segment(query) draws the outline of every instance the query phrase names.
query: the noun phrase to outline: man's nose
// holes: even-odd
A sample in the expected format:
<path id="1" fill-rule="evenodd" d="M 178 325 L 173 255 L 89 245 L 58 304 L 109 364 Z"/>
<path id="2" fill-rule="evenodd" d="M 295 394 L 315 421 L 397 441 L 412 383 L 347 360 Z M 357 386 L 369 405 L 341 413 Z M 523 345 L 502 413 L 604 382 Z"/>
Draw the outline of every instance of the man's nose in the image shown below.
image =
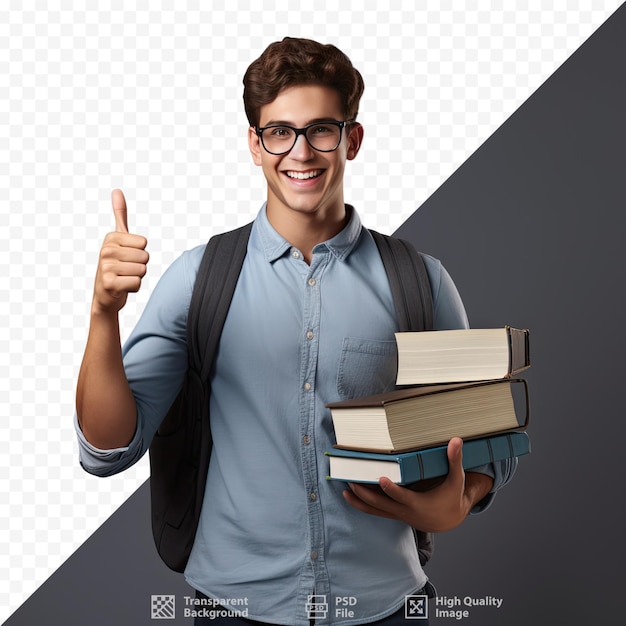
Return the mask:
<path id="1" fill-rule="evenodd" d="M 307 160 L 312 158 L 314 151 L 308 142 L 304 134 L 302 134 L 297 137 L 296 141 L 289 154 L 290 157 L 295 159 L 302 160 Z"/>

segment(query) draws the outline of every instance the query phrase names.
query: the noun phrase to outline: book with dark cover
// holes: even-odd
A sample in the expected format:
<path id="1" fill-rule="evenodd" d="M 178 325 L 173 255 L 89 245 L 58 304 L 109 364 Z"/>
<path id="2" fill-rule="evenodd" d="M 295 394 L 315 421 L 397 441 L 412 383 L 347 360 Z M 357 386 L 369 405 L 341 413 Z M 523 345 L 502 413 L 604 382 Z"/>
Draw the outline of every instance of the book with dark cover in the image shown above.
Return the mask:
<path id="1" fill-rule="evenodd" d="M 328 479 L 352 482 L 377 483 L 380 477 L 385 476 L 397 484 L 405 485 L 446 475 L 448 471 L 447 444 L 401 454 L 382 454 L 336 449 L 326 452 L 330 463 Z M 467 470 L 486 464 L 524 455 L 530 453 L 530 441 L 526 432 L 510 432 L 488 437 L 465 441 L 463 447 L 463 468 Z"/>
<path id="2" fill-rule="evenodd" d="M 518 329 L 508 326 L 501 328 L 482 329 L 478 328 L 419 332 L 400 332 L 395 335 L 398 348 L 398 366 L 397 385 L 431 384 L 436 383 L 487 380 L 513 377 L 530 366 L 529 339 L 529 329 Z"/>
<path id="3" fill-rule="evenodd" d="M 521 379 L 499 379 L 487 381 L 420 386 L 329 404 L 335 430 L 337 447 L 375 452 L 393 453 L 446 444 L 452 437 L 475 438 L 494 434 L 498 432 L 523 429 L 528 424 L 529 416 L 528 392 L 526 382 Z M 517 401 L 513 397 L 513 387 L 524 392 L 515 394 Z"/>

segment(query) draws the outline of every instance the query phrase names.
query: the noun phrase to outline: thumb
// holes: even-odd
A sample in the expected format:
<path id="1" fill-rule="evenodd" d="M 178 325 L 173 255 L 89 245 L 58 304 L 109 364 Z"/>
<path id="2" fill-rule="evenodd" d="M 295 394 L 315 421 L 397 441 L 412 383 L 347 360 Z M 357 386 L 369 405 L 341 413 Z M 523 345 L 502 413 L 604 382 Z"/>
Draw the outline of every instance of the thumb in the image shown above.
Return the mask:
<path id="1" fill-rule="evenodd" d="M 113 190 L 111 195 L 113 211 L 115 218 L 115 231 L 118 232 L 128 233 L 127 208 L 125 198 L 123 192 L 118 189 Z"/>
<path id="2" fill-rule="evenodd" d="M 463 473 L 463 455 L 462 451 L 463 441 L 460 437 L 455 437 L 450 440 L 447 449 L 447 454 L 449 465 L 449 476 L 462 475 Z"/>

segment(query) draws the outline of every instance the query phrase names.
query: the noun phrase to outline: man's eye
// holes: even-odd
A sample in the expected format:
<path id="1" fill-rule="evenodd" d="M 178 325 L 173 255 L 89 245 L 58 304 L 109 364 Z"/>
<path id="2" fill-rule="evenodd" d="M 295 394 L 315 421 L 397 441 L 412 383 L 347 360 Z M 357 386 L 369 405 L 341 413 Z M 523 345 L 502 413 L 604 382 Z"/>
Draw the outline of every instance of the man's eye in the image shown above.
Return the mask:
<path id="1" fill-rule="evenodd" d="M 333 132 L 333 128 L 331 126 L 325 125 L 319 125 L 321 126 L 316 126 L 311 129 L 312 134 L 322 134 L 329 133 Z"/>
<path id="2" fill-rule="evenodd" d="M 277 138 L 286 138 L 290 137 L 292 132 L 290 128 L 284 127 L 277 127 L 272 129 L 271 130 L 271 136 Z"/>

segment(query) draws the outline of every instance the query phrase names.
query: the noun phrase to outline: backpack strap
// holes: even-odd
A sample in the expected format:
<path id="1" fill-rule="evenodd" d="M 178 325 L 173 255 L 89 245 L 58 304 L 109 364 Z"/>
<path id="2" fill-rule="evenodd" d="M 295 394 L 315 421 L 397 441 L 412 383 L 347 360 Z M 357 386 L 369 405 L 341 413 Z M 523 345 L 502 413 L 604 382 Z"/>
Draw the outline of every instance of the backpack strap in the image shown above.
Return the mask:
<path id="1" fill-rule="evenodd" d="M 198 272 L 189 309 L 187 328 L 187 344 L 189 351 L 189 365 L 198 372 L 202 380 L 208 381 L 210 376 L 221 334 L 247 250 L 247 245 L 252 226 L 250 222 L 243 227 L 211 237 L 206 247 Z"/>
<path id="2" fill-rule="evenodd" d="M 434 326 L 433 302 L 431 285 L 422 255 L 416 251 L 411 243 L 401 239 L 389 236 L 370 230 L 379 250 L 389 280 L 400 332 L 432 330 Z M 431 559 L 434 549 L 434 535 L 413 528 L 419 558 L 422 567 Z"/>
<path id="3" fill-rule="evenodd" d="M 432 293 L 428 274 L 421 253 L 417 252 L 412 244 L 402 239 L 384 235 L 374 230 L 370 230 L 379 250 L 389 281 L 395 308 L 400 332 L 432 330 L 434 322 Z"/>

